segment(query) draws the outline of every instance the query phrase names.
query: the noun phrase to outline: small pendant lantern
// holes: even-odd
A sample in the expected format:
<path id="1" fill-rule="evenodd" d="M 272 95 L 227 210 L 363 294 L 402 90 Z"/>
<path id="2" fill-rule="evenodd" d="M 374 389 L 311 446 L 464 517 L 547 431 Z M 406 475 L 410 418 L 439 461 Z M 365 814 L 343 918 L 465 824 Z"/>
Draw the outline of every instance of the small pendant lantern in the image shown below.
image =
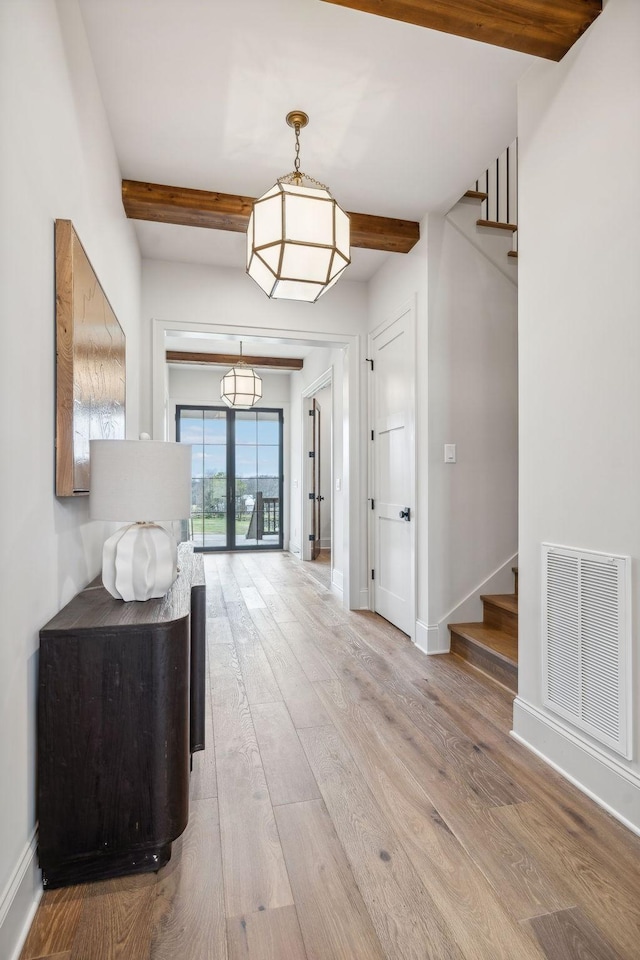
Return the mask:
<path id="1" fill-rule="evenodd" d="M 242 358 L 242 341 L 240 347 L 240 357 L 238 361 L 223 377 L 221 381 L 221 399 L 228 407 L 248 409 L 257 403 L 262 397 L 262 380 L 256 373 L 253 368 L 247 365 Z"/>
<path id="2" fill-rule="evenodd" d="M 296 151 L 294 172 L 280 178 L 270 190 L 254 202 L 247 232 L 247 272 L 270 298 L 314 302 L 334 284 L 350 262 L 350 218 L 336 202 L 326 186 L 300 171 L 300 130 L 308 124 L 308 117 L 303 111 L 292 111 L 286 117 L 287 123 L 295 129 Z"/>

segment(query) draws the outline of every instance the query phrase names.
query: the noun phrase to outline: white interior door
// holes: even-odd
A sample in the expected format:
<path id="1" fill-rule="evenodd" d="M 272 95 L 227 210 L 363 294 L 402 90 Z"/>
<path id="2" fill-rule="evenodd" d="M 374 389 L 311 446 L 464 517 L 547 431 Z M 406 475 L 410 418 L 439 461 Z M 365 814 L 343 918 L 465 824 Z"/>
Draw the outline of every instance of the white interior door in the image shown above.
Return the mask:
<path id="1" fill-rule="evenodd" d="M 370 335 L 370 356 L 373 361 L 370 396 L 372 411 L 372 479 L 373 591 L 375 611 L 413 638 L 415 630 L 415 367 L 415 310 L 409 306 L 397 319 L 379 328 Z"/>

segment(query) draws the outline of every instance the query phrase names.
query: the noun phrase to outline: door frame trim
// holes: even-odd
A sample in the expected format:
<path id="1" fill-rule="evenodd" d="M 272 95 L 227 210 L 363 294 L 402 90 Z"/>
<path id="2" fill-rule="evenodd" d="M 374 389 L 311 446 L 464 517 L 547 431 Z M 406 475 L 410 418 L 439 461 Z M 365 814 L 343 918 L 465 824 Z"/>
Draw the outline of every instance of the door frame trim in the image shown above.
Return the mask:
<path id="1" fill-rule="evenodd" d="M 333 545 L 335 535 L 334 522 L 333 495 L 334 473 L 334 460 L 333 445 L 335 433 L 334 426 L 334 369 L 332 365 L 302 391 L 302 421 L 301 425 L 303 461 L 301 500 L 302 534 L 301 555 L 303 560 L 308 561 L 312 560 L 309 545 L 309 536 L 312 524 L 308 495 L 312 478 L 312 468 L 308 457 L 303 456 L 308 447 L 309 411 L 312 407 L 311 401 L 318 392 L 328 386 L 332 387 L 330 415 L 330 471 L 332 490 L 331 529 L 331 540 Z M 333 577 L 333 553 L 332 551 L 331 573 Z"/>
<path id="2" fill-rule="evenodd" d="M 368 333 L 367 342 L 368 354 L 373 356 L 373 341 L 389 327 L 408 313 L 413 314 L 413 347 L 410 368 L 413 374 L 411 388 L 410 409 L 411 465 L 410 469 L 411 547 L 410 575 L 411 579 L 411 610 L 410 614 L 411 630 L 409 635 L 412 642 L 416 643 L 417 619 L 417 507 L 416 502 L 417 480 L 417 454 L 416 445 L 418 412 L 416 408 L 417 384 L 417 297 L 414 293 L 411 298 L 394 310 L 380 323 Z M 367 377 L 367 472 L 368 476 L 367 491 L 367 531 L 368 535 L 367 562 L 367 571 L 375 570 L 376 541 L 375 536 L 374 511 L 370 508 L 371 501 L 375 496 L 374 486 L 375 478 L 375 462 L 374 458 L 375 442 L 371 437 L 375 424 L 374 395 L 374 372 Z M 369 609 L 375 613 L 375 582 L 368 573 L 368 599 Z"/>
<path id="3" fill-rule="evenodd" d="M 153 438 L 160 440 L 169 439 L 168 367 L 166 361 L 165 334 L 173 332 L 229 340 L 279 340 L 284 343 L 344 349 L 342 393 L 344 403 L 343 444 L 343 487 L 344 521 L 343 546 L 343 604 L 348 609 L 361 609 L 363 605 L 359 588 L 366 583 L 364 533 L 361 509 L 366 490 L 364 472 L 361 466 L 361 450 L 363 459 L 365 455 L 364 438 L 361 428 L 364 412 L 361 400 L 361 338 L 364 344 L 364 334 L 348 334 L 338 330 L 308 331 L 250 326 L 228 322 L 221 324 L 151 318 L 152 339 L 151 370 L 145 365 L 142 372 L 143 388 L 148 390 L 151 398 L 151 408 L 148 413 Z"/>
<path id="4" fill-rule="evenodd" d="M 226 516 L 226 545 L 210 547 L 194 545 L 194 552 L 209 553 L 284 550 L 284 410 L 280 407 L 259 407 L 254 412 L 278 413 L 279 441 L 279 475 L 278 479 L 280 528 L 278 542 L 256 547 L 252 544 L 237 545 L 236 521 L 235 508 L 232 515 L 227 509 Z M 231 491 L 238 477 L 235 468 L 235 430 L 236 416 L 238 412 L 247 412 L 242 407 L 239 411 L 220 404 L 190 403 L 174 403 L 175 441 L 180 442 L 178 436 L 179 412 L 184 409 L 199 410 L 214 410 L 225 413 L 227 438 L 226 447 L 226 462 L 227 504 L 231 498 L 235 502 L 237 498 Z"/>

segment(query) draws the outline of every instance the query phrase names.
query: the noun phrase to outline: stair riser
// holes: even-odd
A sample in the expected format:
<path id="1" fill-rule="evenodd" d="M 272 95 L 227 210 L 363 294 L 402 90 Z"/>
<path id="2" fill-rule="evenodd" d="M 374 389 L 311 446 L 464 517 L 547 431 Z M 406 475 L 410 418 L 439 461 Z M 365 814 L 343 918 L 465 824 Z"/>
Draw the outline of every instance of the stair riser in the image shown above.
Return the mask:
<path id="1" fill-rule="evenodd" d="M 487 650 L 474 644 L 466 638 L 451 631 L 451 652 L 458 656 L 496 680 L 517 694 L 517 667 L 513 666 L 494 656 Z"/>
<path id="2" fill-rule="evenodd" d="M 517 615 L 498 607 L 489 601 L 483 601 L 483 621 L 486 625 L 496 629 L 502 630 L 510 636 L 517 639 L 518 635 L 518 619 Z"/>

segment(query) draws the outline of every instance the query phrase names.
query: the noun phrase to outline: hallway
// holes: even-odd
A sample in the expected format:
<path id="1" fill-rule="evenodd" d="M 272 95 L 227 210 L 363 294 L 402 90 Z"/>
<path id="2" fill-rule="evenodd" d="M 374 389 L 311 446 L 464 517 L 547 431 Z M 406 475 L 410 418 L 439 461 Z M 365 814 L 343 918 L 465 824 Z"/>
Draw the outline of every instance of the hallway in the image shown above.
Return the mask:
<path id="1" fill-rule="evenodd" d="M 44 896 L 21 960 L 351 960 L 531 960 L 631 960 L 637 956 L 640 915 L 640 840 L 509 737 L 512 696 L 451 656 L 425 657 L 384 620 L 372 614 L 345 612 L 335 596 L 288 553 L 206 555 L 209 703 L 206 752 L 194 755 L 190 825 L 174 846 L 171 862 L 159 873 L 49 892 Z"/>

